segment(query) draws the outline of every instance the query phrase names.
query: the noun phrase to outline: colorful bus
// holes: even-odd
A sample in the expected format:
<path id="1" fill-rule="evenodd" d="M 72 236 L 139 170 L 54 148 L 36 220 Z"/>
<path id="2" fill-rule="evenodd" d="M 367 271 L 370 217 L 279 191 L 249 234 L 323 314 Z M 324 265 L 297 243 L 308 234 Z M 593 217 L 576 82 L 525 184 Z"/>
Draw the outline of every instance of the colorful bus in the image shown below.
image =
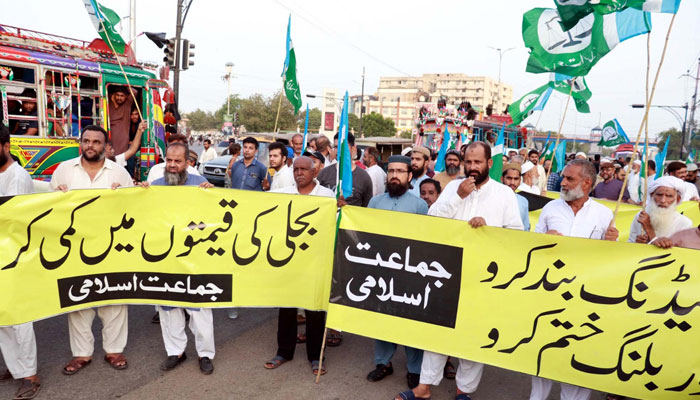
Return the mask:
<path id="1" fill-rule="evenodd" d="M 88 125 L 101 125 L 113 136 L 109 118 L 109 97 L 116 91 L 131 86 L 141 119 L 148 121 L 148 130 L 142 135 L 140 149 L 135 156 L 137 161 L 134 178 L 145 179 L 149 169 L 163 153 L 165 136 L 160 91 L 168 88 L 167 82 L 157 79 L 154 72 L 156 66 L 147 66 L 137 62 L 128 46 L 123 54 L 114 55 L 100 38 L 88 42 L 4 25 L 0 25 L 0 115 L 2 123 L 9 127 L 11 135 L 11 152 L 34 179 L 48 180 L 59 163 L 79 155 L 78 139 L 82 128 Z"/>

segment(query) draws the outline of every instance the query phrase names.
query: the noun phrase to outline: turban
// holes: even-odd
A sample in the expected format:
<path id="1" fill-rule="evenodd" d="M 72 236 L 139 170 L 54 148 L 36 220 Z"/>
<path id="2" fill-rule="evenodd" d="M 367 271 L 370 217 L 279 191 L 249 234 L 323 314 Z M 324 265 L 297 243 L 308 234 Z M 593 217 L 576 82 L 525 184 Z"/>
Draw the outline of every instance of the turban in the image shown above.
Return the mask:
<path id="1" fill-rule="evenodd" d="M 649 194 L 653 194 L 659 187 L 666 187 L 671 188 L 677 191 L 678 196 L 683 197 L 685 189 L 685 182 L 678 178 L 671 176 L 664 176 L 657 179 L 650 183 L 648 188 Z"/>

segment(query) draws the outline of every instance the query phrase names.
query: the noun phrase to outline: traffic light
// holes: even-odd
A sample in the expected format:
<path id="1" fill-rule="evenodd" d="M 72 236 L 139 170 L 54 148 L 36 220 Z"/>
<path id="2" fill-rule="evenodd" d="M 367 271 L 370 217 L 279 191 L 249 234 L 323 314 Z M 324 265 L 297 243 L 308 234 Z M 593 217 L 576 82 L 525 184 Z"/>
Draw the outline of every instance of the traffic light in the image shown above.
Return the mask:
<path id="1" fill-rule="evenodd" d="M 171 38 L 167 40 L 167 42 L 164 51 L 165 56 L 163 60 L 166 64 L 172 68 L 176 68 L 176 56 L 177 46 L 175 38 Z"/>
<path id="2" fill-rule="evenodd" d="M 195 53 L 191 51 L 195 48 L 195 45 L 188 40 L 184 38 L 182 49 L 182 70 L 185 70 L 194 65 L 194 60 L 191 58 L 195 56 Z"/>

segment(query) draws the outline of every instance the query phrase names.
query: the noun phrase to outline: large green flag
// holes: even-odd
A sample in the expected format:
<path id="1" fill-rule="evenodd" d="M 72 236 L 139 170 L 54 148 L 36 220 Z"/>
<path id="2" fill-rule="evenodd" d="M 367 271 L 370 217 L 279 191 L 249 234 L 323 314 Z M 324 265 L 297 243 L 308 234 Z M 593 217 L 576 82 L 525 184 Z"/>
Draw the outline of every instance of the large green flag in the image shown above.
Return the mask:
<path id="1" fill-rule="evenodd" d="M 300 90 L 296 75 L 296 59 L 293 45 L 290 34 L 291 24 L 291 16 L 290 14 L 288 24 L 286 46 L 286 56 L 282 74 L 285 93 L 287 98 L 293 106 L 296 114 L 302 105 L 302 102 Z"/>
<path id="2" fill-rule="evenodd" d="M 587 102 L 592 96 L 592 93 L 588 87 L 584 77 L 571 77 L 571 76 L 554 73 L 550 75 L 550 86 L 556 90 L 566 95 L 571 94 L 576 106 L 577 111 L 583 113 L 590 113 L 590 108 Z"/>
<path id="3" fill-rule="evenodd" d="M 608 14 L 624 10 L 629 7 L 645 11 L 668 13 L 676 13 L 680 4 L 680 0 L 572 0 L 555 0 L 556 7 L 561 17 L 561 24 L 564 30 L 568 30 L 572 28 L 582 19 L 593 12 L 600 14 Z"/>
<path id="4" fill-rule="evenodd" d="M 84 4 L 97 31 L 101 38 L 109 45 L 111 45 L 116 53 L 123 54 L 125 50 L 125 42 L 119 33 L 117 32 L 116 27 L 120 22 L 120 17 L 112 10 L 93 0 L 84 0 Z"/>
<path id="5" fill-rule="evenodd" d="M 613 147 L 621 144 L 630 142 L 630 141 L 626 134 L 617 120 L 618 119 L 614 119 L 607 122 L 603 127 L 600 140 L 598 144 L 600 146 L 609 147 Z"/>
<path id="6" fill-rule="evenodd" d="M 528 93 L 508 107 L 508 113 L 513 120 L 512 125 L 518 125 L 525 119 L 531 115 L 537 109 L 541 110 L 546 102 L 552 90 L 548 84 L 546 84 Z"/>
<path id="7" fill-rule="evenodd" d="M 621 42 L 632 37 L 649 32 L 651 28 L 651 20 L 648 13 L 631 8 L 620 12 L 604 15 L 592 13 L 583 18 L 570 30 L 564 31 L 559 23 L 561 19 L 556 9 L 536 8 L 524 13 L 522 28 L 524 43 L 531 50 L 526 70 L 533 73 L 554 72 L 572 76 L 585 76 L 597 62 Z"/>
<path id="8" fill-rule="evenodd" d="M 505 123 L 503 123 L 498 135 L 495 145 L 492 151 L 492 157 L 491 155 L 492 164 L 489 170 L 489 177 L 495 181 L 500 182 L 502 173 L 503 165 L 503 156 L 505 153 Z"/>

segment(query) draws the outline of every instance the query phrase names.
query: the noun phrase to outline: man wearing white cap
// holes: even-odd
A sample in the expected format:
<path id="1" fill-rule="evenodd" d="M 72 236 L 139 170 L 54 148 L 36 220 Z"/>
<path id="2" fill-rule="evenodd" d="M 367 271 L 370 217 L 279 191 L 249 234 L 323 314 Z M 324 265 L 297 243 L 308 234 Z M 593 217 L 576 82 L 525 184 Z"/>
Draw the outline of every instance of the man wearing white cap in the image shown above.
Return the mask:
<path id="1" fill-rule="evenodd" d="M 587 160 L 587 156 L 586 153 L 582 152 L 577 152 L 575 156 L 575 159 Z"/>
<path id="2" fill-rule="evenodd" d="M 690 183 L 694 185 L 695 185 L 697 190 L 700 191 L 700 179 L 698 179 L 698 166 L 694 163 L 692 163 L 687 165 L 687 175 L 685 180 Z"/>
<path id="3" fill-rule="evenodd" d="M 522 181 L 517 190 L 539 195 L 541 194 L 540 188 L 535 183 L 535 181 L 538 176 L 538 171 L 534 164 L 530 161 L 527 161 L 521 165 L 521 171 Z"/>
<path id="4" fill-rule="evenodd" d="M 667 237 L 683 229 L 691 228 L 693 225 L 690 219 L 676 211 L 684 192 L 684 182 L 677 178 L 670 176 L 664 176 L 652 182 L 648 189 L 650 198 L 647 203 L 646 209 L 639 212 L 633 221 L 630 230 L 629 242 L 644 243 L 654 242 L 659 237 Z"/>
<path id="5" fill-rule="evenodd" d="M 613 225 L 613 213 L 606 207 L 589 198 L 589 193 L 596 178 L 595 166 L 587 160 L 574 159 L 562 171 L 561 198 L 550 202 L 543 208 L 534 232 L 564 236 L 615 241 L 620 234 Z M 591 390 L 561 382 L 561 400 L 588 400 L 591 395 Z M 552 385 L 551 380 L 533 376 L 530 400 L 544 400 L 548 398 Z"/>
<path id="6" fill-rule="evenodd" d="M 666 166 L 666 171 L 669 176 L 674 176 L 684 181 L 684 192 L 681 200 L 682 202 L 689 201 L 696 201 L 700 200 L 700 195 L 695 185 L 689 182 L 686 182 L 687 174 L 687 165 L 680 161 L 673 161 Z"/>
<path id="7" fill-rule="evenodd" d="M 640 183 L 640 178 L 641 160 L 635 160 L 631 165 L 629 170 L 629 174 L 627 186 L 630 197 L 631 202 L 636 204 L 640 204 L 642 200 L 640 197 L 640 193 L 639 189 Z"/>

